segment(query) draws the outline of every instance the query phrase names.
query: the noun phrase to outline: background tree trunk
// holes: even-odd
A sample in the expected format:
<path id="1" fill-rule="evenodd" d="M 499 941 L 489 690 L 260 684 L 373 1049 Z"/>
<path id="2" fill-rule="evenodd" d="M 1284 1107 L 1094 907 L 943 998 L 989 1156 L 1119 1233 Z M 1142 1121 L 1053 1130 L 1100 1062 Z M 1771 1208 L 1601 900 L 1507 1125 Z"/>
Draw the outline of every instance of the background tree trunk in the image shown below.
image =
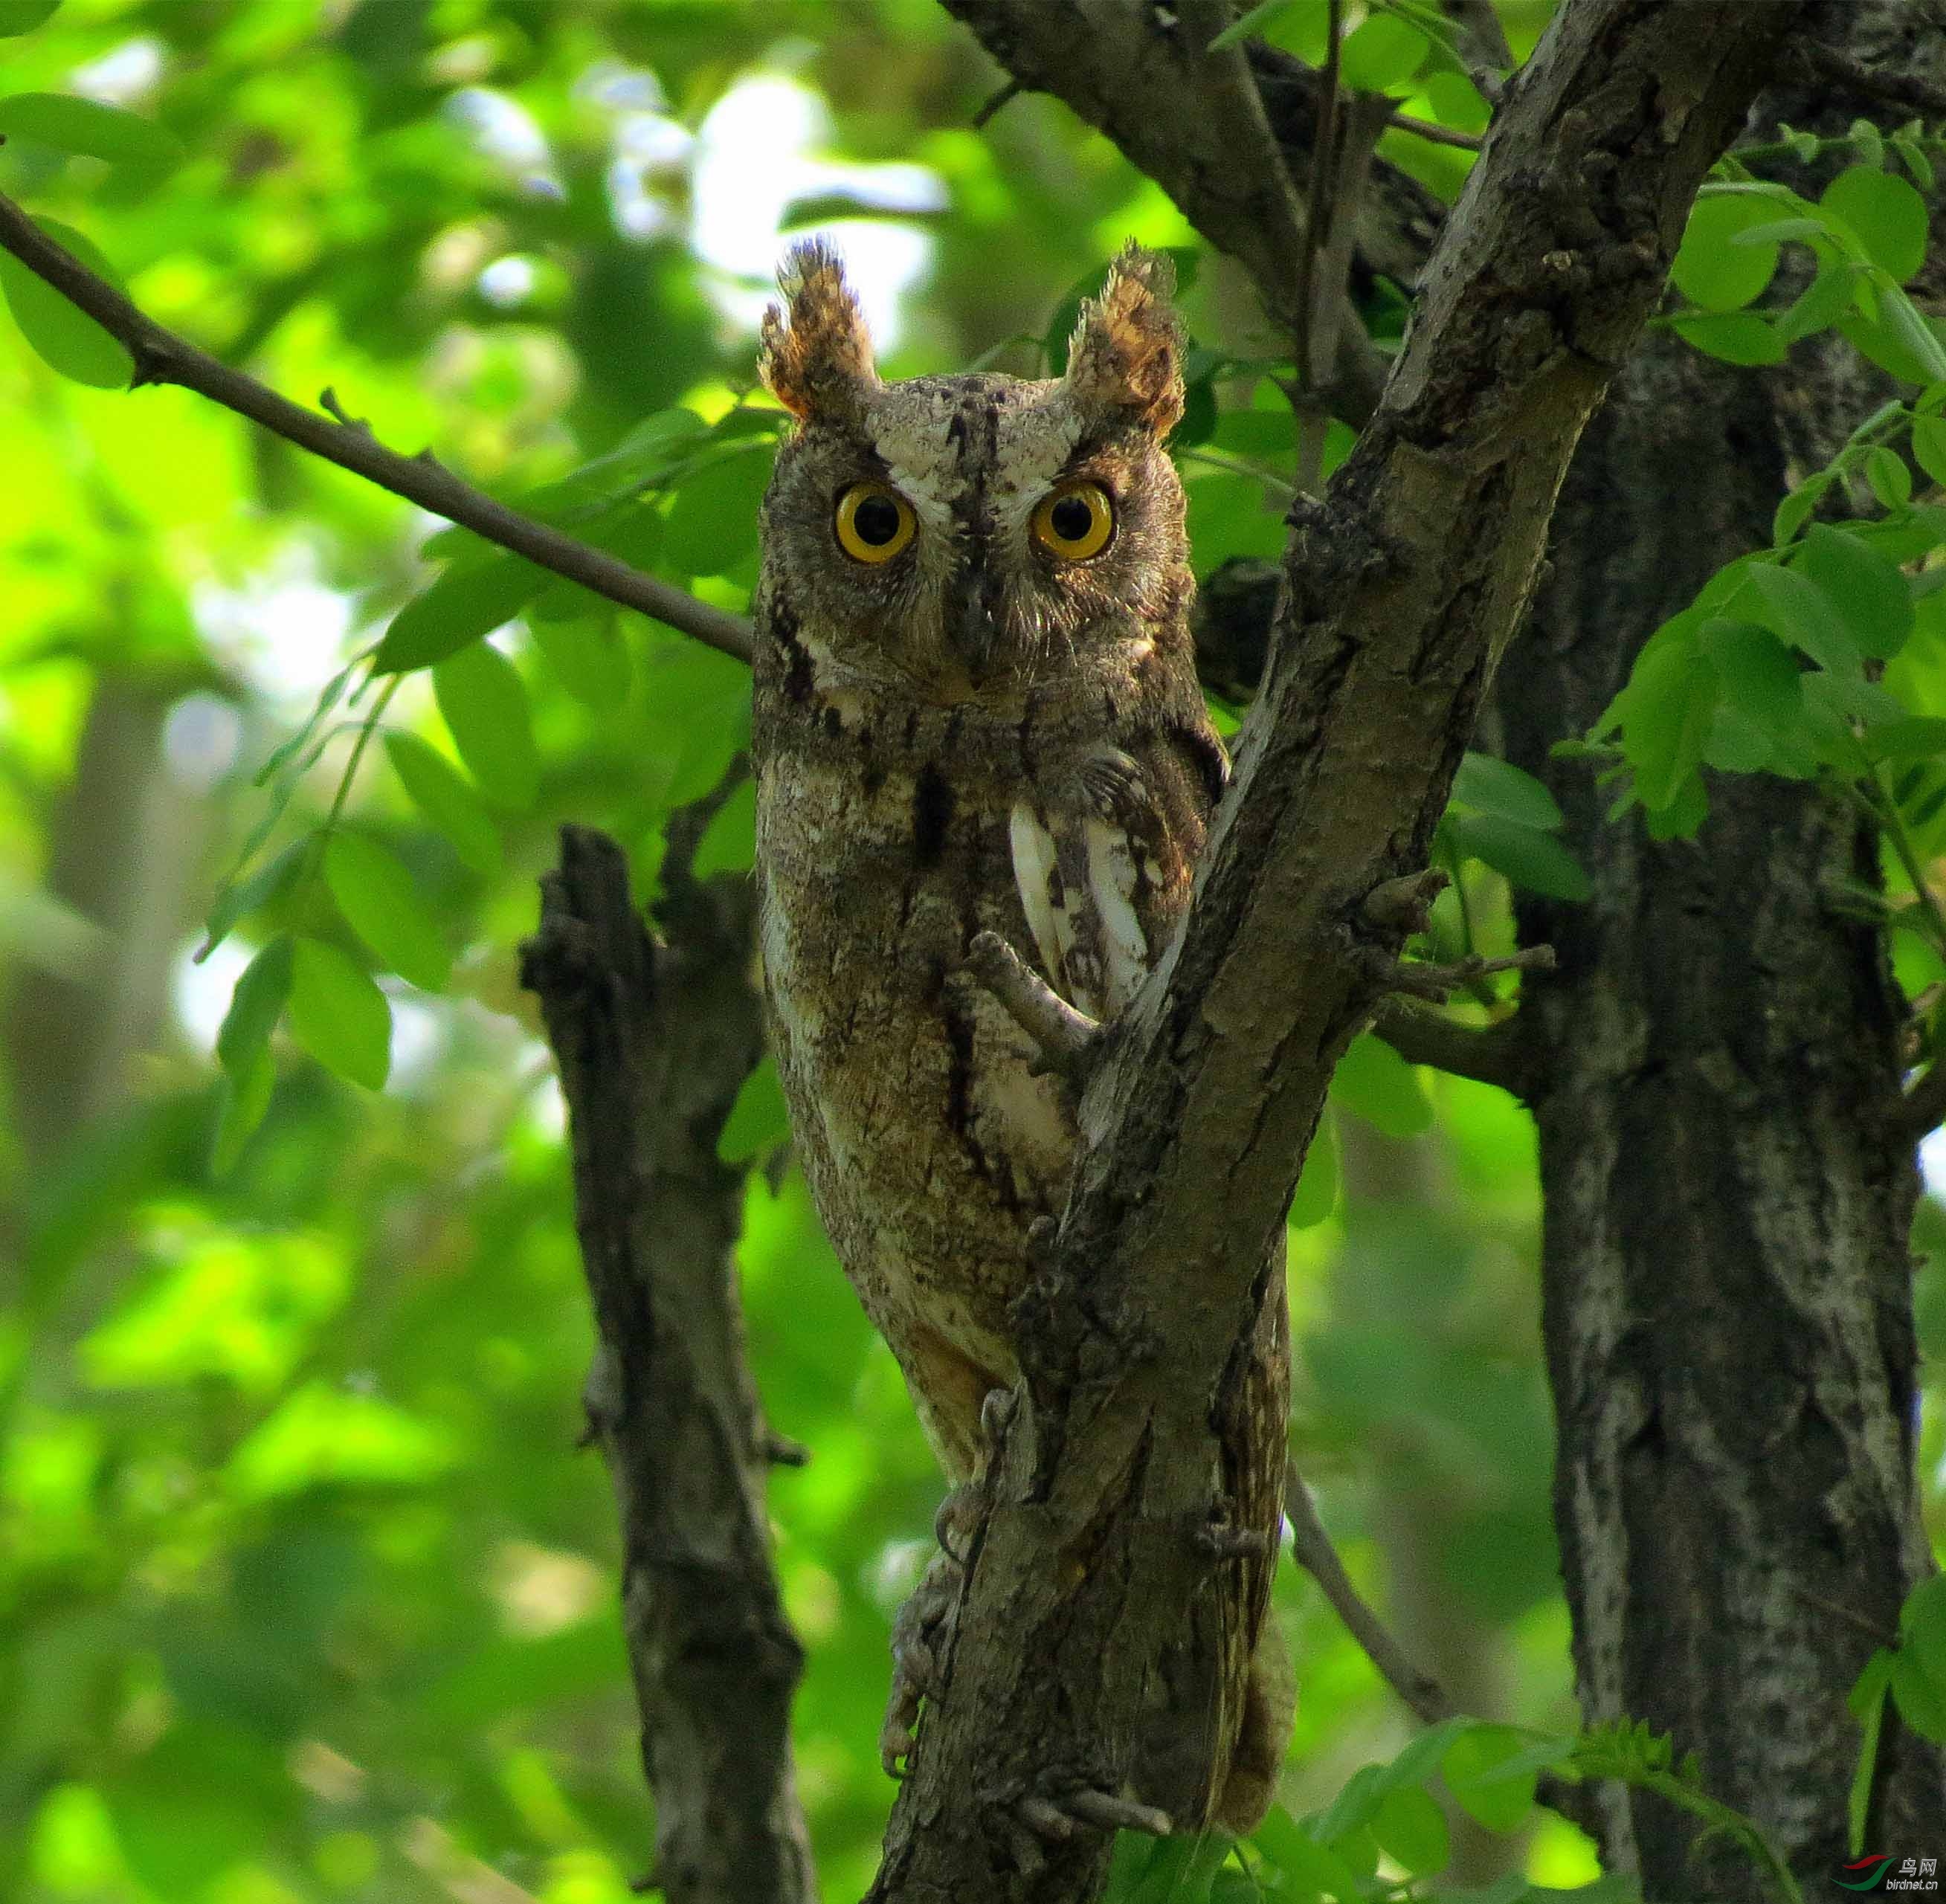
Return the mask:
<path id="1" fill-rule="evenodd" d="M 1914 1489 L 1915 1359 L 1908 1238 L 1917 1182 L 1910 1144 L 1887 1125 L 1900 1086 L 1900 1001 L 1877 930 L 1834 909 L 1829 892 L 1842 879 L 1877 880 L 1876 835 L 1836 799 L 1770 776 L 1712 777 L 1710 817 L 1695 841 L 1651 842 L 1638 813 L 1611 823 L 1587 763 L 1550 761 L 1552 742 L 1586 730 L 1622 683 L 1643 640 L 1725 561 L 1769 542 L 1771 514 L 1793 476 L 1821 466 L 1890 388 L 1830 333 L 1772 373 L 1734 369 L 1657 336 L 1639 349 L 1581 446 L 1555 518 L 1552 574 L 1498 683 L 1508 756 L 1553 787 L 1595 889 L 1589 904 L 1523 903 L 1522 936 L 1558 948 L 1560 970 L 1528 982 L 1544 1206 L 1543 1324 L 1558 1427 L 1555 1505 L 1586 1719 L 1642 1719 L 1700 1754 L 1707 1788 L 1762 1822 L 1802 1875 L 1819 1876 L 1846 1856 L 1847 1796 L 1860 1742 L 1843 1696 L 1931 1562 Z M 1611 1788 L 1599 1799 L 1611 1868 L 1639 1869 L 1648 1897 L 1759 1896 L 1751 1869 L 1720 1841 L 1694 1847 L 1697 1823 L 1654 1797 Z M 1946 1810 L 1939 1754 L 1906 1735 L 1886 1739 L 1867 1849 L 1930 1848 Z M 1848 46 L 1876 67 L 1938 73 L 1946 33 L 1904 6 L 1859 9 Z M 1838 132 L 1868 103 L 1775 92 L 1765 117 Z"/>

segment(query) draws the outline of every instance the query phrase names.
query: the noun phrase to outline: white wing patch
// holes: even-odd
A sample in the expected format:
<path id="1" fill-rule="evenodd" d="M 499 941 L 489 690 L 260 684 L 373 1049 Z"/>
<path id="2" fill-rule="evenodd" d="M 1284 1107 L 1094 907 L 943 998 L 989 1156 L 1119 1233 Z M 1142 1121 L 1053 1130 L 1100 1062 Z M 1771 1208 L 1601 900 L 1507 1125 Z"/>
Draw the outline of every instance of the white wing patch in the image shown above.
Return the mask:
<path id="1" fill-rule="evenodd" d="M 1089 889 L 1099 924 L 1105 965 L 1108 1011 L 1120 1011 L 1138 988 L 1150 964 L 1146 935 L 1133 903 L 1138 884 L 1138 875 L 1128 832 L 1119 824 L 1090 816 L 1084 822 Z"/>
<path id="2" fill-rule="evenodd" d="M 1055 842 L 1030 806 L 1022 801 L 1012 806 L 1009 826 L 1011 857 L 1018 893 L 1045 974 L 1058 989 L 1065 986 L 1065 959 L 1073 943 L 1073 927 L 1064 906 L 1057 906 L 1054 895 L 1057 887 L 1058 853 Z"/>

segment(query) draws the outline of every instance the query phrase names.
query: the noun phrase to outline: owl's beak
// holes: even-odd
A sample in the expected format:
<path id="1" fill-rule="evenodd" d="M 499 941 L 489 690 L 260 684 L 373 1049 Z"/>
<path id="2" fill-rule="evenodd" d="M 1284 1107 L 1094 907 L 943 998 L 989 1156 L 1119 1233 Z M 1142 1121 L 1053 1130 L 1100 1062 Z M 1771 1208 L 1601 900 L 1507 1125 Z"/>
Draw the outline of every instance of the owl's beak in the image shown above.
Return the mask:
<path id="1" fill-rule="evenodd" d="M 985 575 L 974 569 L 965 576 L 955 645 L 970 675 L 977 680 L 990 667 L 1001 637 L 994 591 Z"/>

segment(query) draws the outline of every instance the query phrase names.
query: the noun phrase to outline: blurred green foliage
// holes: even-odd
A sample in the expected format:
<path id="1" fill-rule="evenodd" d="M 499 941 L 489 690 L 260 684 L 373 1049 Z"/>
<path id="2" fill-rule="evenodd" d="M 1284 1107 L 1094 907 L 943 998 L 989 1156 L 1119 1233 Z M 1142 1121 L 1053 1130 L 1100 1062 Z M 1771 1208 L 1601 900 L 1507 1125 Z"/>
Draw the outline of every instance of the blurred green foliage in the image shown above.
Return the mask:
<path id="1" fill-rule="evenodd" d="M 9 268 L 0 353 L 0 944 L 6 955 L 0 1307 L 0 1897 L 129 1904 L 480 1899 L 620 1904 L 652 1852 L 619 1628 L 612 1507 L 596 1456 L 576 1447 L 589 1338 L 551 1066 L 513 964 L 562 819 L 612 831 L 652 895 L 670 810 L 719 782 L 748 732 L 737 665 L 498 554 L 175 389 L 123 394 L 116 348 Z M 1196 390 L 1179 443 L 1200 566 L 1279 549 L 1294 461 L 1269 338 L 1243 286 L 1104 141 L 1035 98 L 970 129 L 1001 77 L 928 0 L 70 0 L 0 6 L 0 184 L 162 321 L 301 401 L 329 387 L 346 414 L 732 609 L 746 604 L 775 412 L 751 387 L 755 319 L 788 233 L 829 226 L 865 285 L 892 375 L 986 363 L 1033 373 L 1061 348 L 1076 301 L 1126 237 L 1181 248 Z M 1500 1092 L 1414 1071 L 1369 1038 L 1348 1060 L 1293 1216 L 1297 1448 L 1355 1576 L 1470 1711 L 1566 1736 L 1574 1722 L 1548 1509 L 1551 1430 L 1537 1343 L 1532 1127 Z M 814 1456 L 771 1484 L 781 1578 L 811 1660 L 795 1720 L 801 1782 L 828 1896 L 863 1890 L 891 1794 L 875 1754 L 890 1615 L 926 1557 L 940 1484 L 888 1355 L 870 1333 L 788 1169 L 774 1079 L 760 1071 L 740 1099 L 724 1154 L 752 1162 L 740 1262 L 752 1356 L 771 1419 Z M 1454 1884 L 1578 1886 L 1597 1875 L 1586 1844 L 1493 1770 L 1532 1734 L 1442 1740 L 1448 1811 L 1428 1810 L 1436 1754 L 1421 1744 L 1307 1581 L 1287 1567 L 1277 1594 L 1304 1690 L 1282 1811 L 1219 1896 L 1443 1870 Z M 1473 761 L 1441 843 L 1463 880 L 1435 919 L 1439 947 L 1506 949 L 1506 878 L 1571 899 L 1586 884 L 1536 783 Z M 1414 113 L 1477 125 L 1479 104 L 1404 7 L 1369 19 L 1358 55 Z M 740 878 L 751 854 L 748 799 L 731 799 L 703 841 L 703 866 Z M 1125 1855 L 1131 1893 L 1177 1896 L 1201 1853 Z M 1389 134 L 1385 151 L 1450 194 L 1466 156 Z M 1923 1472 L 1938 1526 L 1938 1415 L 1928 1409 Z M 1946 1347 L 1946 1296 L 1927 1282 L 1924 1340 Z M 1291 4 L 1270 25 L 1301 40 L 1317 9 Z M 1545 8 L 1507 7 L 1521 45 Z"/>

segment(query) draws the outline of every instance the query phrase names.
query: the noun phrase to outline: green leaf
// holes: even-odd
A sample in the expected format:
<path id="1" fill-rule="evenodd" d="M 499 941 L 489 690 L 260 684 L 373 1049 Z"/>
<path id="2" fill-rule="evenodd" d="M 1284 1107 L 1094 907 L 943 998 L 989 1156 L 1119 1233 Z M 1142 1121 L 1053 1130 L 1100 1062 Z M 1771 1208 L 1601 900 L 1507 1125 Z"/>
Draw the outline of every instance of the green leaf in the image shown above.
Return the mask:
<path id="1" fill-rule="evenodd" d="M 1836 480 L 1836 471 L 1825 471 L 1810 477 L 1783 498 L 1775 512 L 1772 528 L 1774 545 L 1781 548 L 1790 542 L 1798 534 L 1830 485 Z"/>
<path id="2" fill-rule="evenodd" d="M 719 1159 L 731 1165 L 746 1163 L 789 1140 L 790 1134 L 787 1111 L 774 1058 L 767 1055 L 745 1079 L 719 1134 L 716 1148 Z"/>
<path id="3" fill-rule="evenodd" d="M 157 166 L 172 165 L 183 155 L 181 143 L 157 123 L 125 110 L 70 95 L 30 91 L 0 98 L 0 135 L 113 163 Z"/>
<path id="4" fill-rule="evenodd" d="M 1699 647 L 1717 671 L 1725 696 L 1768 736 L 1797 735 L 1803 726 L 1802 670 L 1796 653 L 1769 629 L 1753 623 L 1717 618 L 1706 623 L 1699 634 Z"/>
<path id="5" fill-rule="evenodd" d="M 1842 609 L 1803 569 L 1771 563 L 1755 563 L 1748 570 L 1748 580 L 1758 600 L 1764 624 L 1787 642 L 1803 650 L 1830 672 L 1853 672 L 1861 665 L 1861 653 L 1849 628 Z"/>
<path id="6" fill-rule="evenodd" d="M 1322 1223 L 1333 1214 L 1338 1201 L 1340 1174 L 1334 1115 L 1328 1104 L 1321 1112 L 1287 1217 L 1289 1228 L 1303 1230 Z"/>
<path id="7" fill-rule="evenodd" d="M 97 388 L 127 388 L 133 372 L 133 360 L 124 346 L 10 253 L 0 252 L 0 286 L 13 319 L 30 347 L 50 367 L 70 379 Z M 80 261 L 119 286 L 120 277 L 97 247 L 82 233 L 51 219 L 36 220 L 42 231 L 71 252 Z"/>
<path id="8" fill-rule="evenodd" d="M 308 835 L 289 844 L 246 881 L 232 880 L 221 890 L 207 920 L 205 938 L 194 956 L 199 963 L 224 941 L 241 920 L 271 903 L 291 887 L 306 865 L 312 837 Z"/>
<path id="9" fill-rule="evenodd" d="M 247 1075 L 257 1058 L 264 1052 L 272 1030 L 291 989 L 293 966 L 293 944 L 289 936 L 280 935 L 258 951 L 236 981 L 229 1008 L 217 1038 L 218 1060 L 233 1082 Z"/>
<path id="10" fill-rule="evenodd" d="M 1367 1032 L 1355 1038 L 1339 1063 L 1329 1088 L 1333 1100 L 1388 1135 L 1398 1138 L 1409 1137 L 1431 1128 L 1434 1112 L 1413 1066 L 1376 1035 Z"/>
<path id="11" fill-rule="evenodd" d="M 720 575 L 733 567 L 756 547 L 759 508 L 774 460 L 770 455 L 740 451 L 708 464 L 684 480 L 666 519 L 663 557 L 670 568 L 689 576 Z"/>
<path id="12" fill-rule="evenodd" d="M 1779 340 L 1787 345 L 1837 324 L 1852 304 L 1857 266 L 1843 256 L 1826 256 L 1812 282 L 1775 320 L 1773 328 Z"/>
<path id="13" fill-rule="evenodd" d="M 1370 1822 L 1370 1829 L 1381 1850 L 1406 1871 L 1416 1876 L 1433 1875 L 1444 1869 L 1450 1858 L 1450 1839 L 1445 1816 L 1432 1796 L 1422 1788 L 1407 1785 L 1386 1794 Z"/>
<path id="14" fill-rule="evenodd" d="M 626 701 L 633 679 L 630 652 L 612 613 L 599 612 L 567 619 L 533 619 L 529 627 L 535 643 L 552 671 L 573 696 L 598 713 L 611 714 Z"/>
<path id="15" fill-rule="evenodd" d="M 549 574 L 526 559 L 500 550 L 459 559 L 422 592 L 406 603 L 393 619 L 374 656 L 373 668 L 377 673 L 397 673 L 432 665 L 510 621 L 550 582 Z"/>
<path id="16" fill-rule="evenodd" d="M 1839 218 L 1857 236 L 1870 260 L 1901 285 L 1915 276 L 1925 261 L 1928 217 L 1925 200 L 1911 184 L 1900 176 L 1867 166 L 1855 165 L 1839 174 L 1826 189 L 1820 201 L 1822 209 Z"/>
<path id="17" fill-rule="evenodd" d="M 1901 1647 L 1940 1687 L 1946 1690 L 1946 1575 L 1935 1575 L 1918 1586 L 1907 1598 L 1898 1616 Z"/>
<path id="18" fill-rule="evenodd" d="M 1523 1826 L 1533 1808 L 1536 1770 L 1531 1767 L 1511 1776 L 1493 1776 L 1531 1749 L 1531 1736 L 1512 1727 L 1481 1723 L 1453 1739 L 1442 1760 L 1442 1770 L 1448 1789 L 1463 1810 L 1486 1828 L 1502 1834 L 1510 1834 Z"/>
<path id="19" fill-rule="evenodd" d="M 295 946 L 289 1003 L 289 1027 L 298 1041 L 313 1057 L 341 1076 L 375 1090 L 382 1088 L 389 1071 L 391 1014 L 388 1002 L 371 977 L 336 947 L 314 939 L 301 938 Z"/>
<path id="20" fill-rule="evenodd" d="M 1946 483 L 1946 420 L 1933 413 L 1915 415 L 1911 427 L 1911 450 L 1921 469 L 1935 483 Z"/>
<path id="21" fill-rule="evenodd" d="M 1571 851 L 1551 833 L 1493 813 L 1454 816 L 1452 835 L 1460 851 L 1482 862 L 1526 890 L 1567 901 L 1584 901 L 1591 895 L 1592 886 L 1586 872 Z"/>
<path id="22" fill-rule="evenodd" d="M 462 863 L 477 872 L 491 877 L 501 869 L 502 852 L 499 832 L 474 790 L 444 757 L 419 737 L 400 732 L 388 732 L 383 739 L 386 752 L 408 795 L 426 818 L 448 841 Z"/>
<path id="23" fill-rule="evenodd" d="M 1916 1733 L 1937 1744 L 1946 1744 L 1946 1680 L 1935 1677 L 1911 1649 L 1902 1646 L 1895 1657 L 1890 1680 L 1891 1693 L 1904 1720 Z"/>
<path id="24" fill-rule="evenodd" d="M 1864 739 L 1870 757 L 1880 762 L 1928 759 L 1946 752 L 1946 718 L 1938 717 L 1914 717 L 1869 730 Z"/>
<path id="25" fill-rule="evenodd" d="M 1839 321 L 1838 329 L 1867 357 L 1896 377 L 1922 385 L 1946 380 L 1946 346 L 1903 291 L 1894 287 L 1882 290 L 1880 312 L 1875 318 L 1855 310 Z"/>
<path id="26" fill-rule="evenodd" d="M 372 952 L 408 981 L 426 991 L 442 992 L 450 979 L 451 954 L 437 927 L 425 908 L 404 866 L 386 849 L 361 835 L 337 830 L 326 844 L 324 862 L 326 881 L 344 918 Z"/>
<path id="27" fill-rule="evenodd" d="M 1469 750 L 1464 755 L 1453 782 L 1452 798 L 1479 811 L 1489 813 L 1530 827 L 1555 832 L 1564 824 L 1564 817 L 1553 795 L 1543 783 L 1521 768 L 1493 756 Z"/>
<path id="28" fill-rule="evenodd" d="M 511 661 L 483 641 L 449 656 L 433 667 L 435 699 L 463 761 L 487 797 L 508 807 L 522 810 L 531 805 L 539 792 L 539 762 L 533 736 L 530 705 L 525 687 Z"/>
<path id="29" fill-rule="evenodd" d="M 1317 1842 L 1298 1825 L 1281 1806 L 1274 1806 L 1253 1836 L 1253 1841 L 1266 1859 L 1295 1884 L 1287 1887 L 1301 1895 L 1306 1892 L 1333 1897 L 1341 1904 L 1364 1904 L 1364 1893 L 1355 1872 L 1343 1857 Z"/>
<path id="30" fill-rule="evenodd" d="M 1734 311 L 1694 316 L 1677 316 L 1670 320 L 1672 328 L 1695 348 L 1717 358 L 1741 366 L 1765 366 L 1783 362 L 1787 346 L 1768 319 L 1751 311 Z"/>
<path id="31" fill-rule="evenodd" d="M 1340 57 L 1341 82 L 1348 90 L 1381 93 L 1412 78 L 1423 63 L 1430 45 L 1424 32 L 1392 14 L 1373 12 L 1342 42 Z"/>
<path id="32" fill-rule="evenodd" d="M 102 1790 L 118 1845 L 136 1877 L 156 1898 L 199 1898 L 217 1879 L 261 1853 L 267 1837 L 282 1833 L 296 1811 L 297 1789 L 285 1771 L 282 1746 L 208 1721 L 178 1720 L 149 1751 L 104 1782 Z"/>
<path id="33" fill-rule="evenodd" d="M 1808 529 L 1802 550 L 1791 562 L 1790 569 L 1809 577 L 1833 603 L 1840 605 L 1844 625 L 1852 643 L 1866 656 L 1889 659 L 1902 650 L 1914 627 L 1914 613 L 1910 589 L 1898 566 L 1851 533 L 1825 523 L 1815 523 Z M 1904 461 L 1889 451 L 1886 453 L 1910 486 Z"/>
<path id="34" fill-rule="evenodd" d="M 1884 1704 L 1890 1685 L 1895 1656 L 1883 1647 L 1873 1654 L 1848 1696 L 1847 1705 L 1861 1723 L 1862 1734 L 1859 1756 L 1848 1800 L 1848 1844 L 1849 1854 L 1855 1858 L 1864 1855 L 1864 1846 L 1882 1730 Z"/>
<path id="35" fill-rule="evenodd" d="M 746 779 L 731 794 L 712 816 L 697 845 L 691 871 L 699 880 L 720 872 L 748 872 L 754 863 L 755 791 L 754 782 Z"/>
<path id="36" fill-rule="evenodd" d="M 212 1176 L 219 1181 L 230 1176 L 251 1137 L 261 1125 L 273 1094 L 276 1068 L 267 1050 L 259 1048 L 239 1072 L 227 1073 L 223 1082 L 218 1121 L 211 1149 Z"/>
<path id="37" fill-rule="evenodd" d="M 1898 509 L 1910 501 L 1913 485 L 1910 471 L 1902 458 L 1887 446 L 1875 446 L 1866 455 L 1864 468 L 1867 481 L 1878 501 L 1888 510 Z"/>
<path id="38" fill-rule="evenodd" d="M 1259 4 L 1252 7 L 1211 40 L 1206 51 L 1219 51 L 1249 37 L 1261 35 L 1275 17 L 1298 3 L 1298 0 L 1259 0 Z"/>
<path id="39" fill-rule="evenodd" d="M 1777 269 L 1780 253 L 1776 242 L 1739 244 L 1739 238 L 1773 223 L 1774 207 L 1761 197 L 1714 195 L 1700 198 L 1692 209 L 1671 270 L 1671 279 L 1691 302 L 1707 313 L 1732 313 L 1750 304 L 1766 288 Z"/>
<path id="40" fill-rule="evenodd" d="M 36 29 L 51 17 L 58 8 L 61 0 L 0 0 L 0 38 L 20 36 Z"/>

